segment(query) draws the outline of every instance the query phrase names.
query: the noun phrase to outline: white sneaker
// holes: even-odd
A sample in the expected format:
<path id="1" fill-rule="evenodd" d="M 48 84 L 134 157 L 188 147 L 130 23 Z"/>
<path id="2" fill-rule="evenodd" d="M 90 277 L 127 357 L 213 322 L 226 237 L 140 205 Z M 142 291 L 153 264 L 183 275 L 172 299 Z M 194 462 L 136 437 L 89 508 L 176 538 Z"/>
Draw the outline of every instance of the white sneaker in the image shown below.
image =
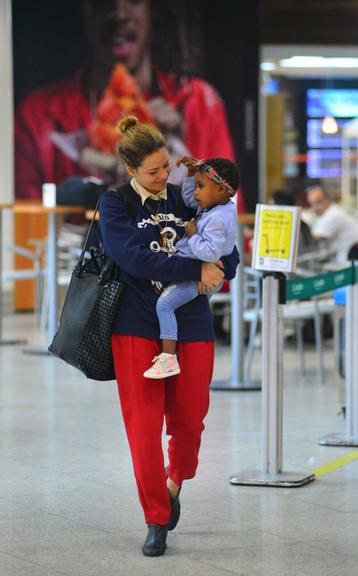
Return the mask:
<path id="1" fill-rule="evenodd" d="M 176 375 L 180 373 L 180 366 L 179 366 L 176 354 L 161 353 L 159 356 L 155 356 L 153 360 L 153 364 L 151 368 L 144 372 L 144 377 L 152 379 L 161 379 Z"/>

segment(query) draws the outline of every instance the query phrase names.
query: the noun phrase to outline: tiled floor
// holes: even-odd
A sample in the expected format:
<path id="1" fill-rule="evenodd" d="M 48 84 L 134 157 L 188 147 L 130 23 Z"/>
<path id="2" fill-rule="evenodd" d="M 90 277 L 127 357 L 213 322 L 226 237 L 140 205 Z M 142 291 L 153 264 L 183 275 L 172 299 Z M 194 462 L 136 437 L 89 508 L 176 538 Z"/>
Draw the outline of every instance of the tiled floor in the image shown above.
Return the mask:
<path id="1" fill-rule="evenodd" d="M 135 490 L 129 453 L 121 420 L 115 384 L 89 382 L 70 367 L 51 357 L 24 355 L 19 347 L 0 347 L 0 576 L 114 576 L 184 575 L 216 576 L 234 574 L 240 576 L 357 576 L 358 569 L 358 460 L 302 488 L 290 489 L 231 486 L 228 482 L 229 475 L 249 467 L 258 467 L 260 459 L 260 392 L 212 392 L 211 408 L 203 438 L 200 468 L 196 479 L 186 484 L 182 492 L 182 516 L 176 531 L 169 534 L 167 555 L 156 559 L 143 557 L 140 550 L 146 531 Z M 327 384 L 318 384 L 315 353 L 312 349 L 307 354 L 308 375 L 305 381 L 299 381 L 298 358 L 294 349 L 287 349 L 285 359 L 284 435 L 284 467 L 308 471 L 354 449 L 320 447 L 316 440 L 327 433 L 343 431 L 344 423 L 339 411 L 338 394 L 334 383 L 332 349 L 326 350 Z M 32 315 L 5 318 L 5 337 L 25 335 L 33 345 L 41 342 Z M 226 378 L 229 374 L 229 348 L 217 346 L 216 378 Z M 259 377 L 259 358 L 256 358 L 255 373 Z"/>

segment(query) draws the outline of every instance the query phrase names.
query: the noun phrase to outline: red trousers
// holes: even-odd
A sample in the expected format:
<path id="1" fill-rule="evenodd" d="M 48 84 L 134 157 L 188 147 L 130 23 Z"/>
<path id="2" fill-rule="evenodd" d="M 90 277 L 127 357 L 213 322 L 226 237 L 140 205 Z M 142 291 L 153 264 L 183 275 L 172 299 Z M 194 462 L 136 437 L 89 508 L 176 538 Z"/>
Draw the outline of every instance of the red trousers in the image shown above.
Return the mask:
<path id="1" fill-rule="evenodd" d="M 167 524 L 170 517 L 170 504 L 166 481 L 162 443 L 162 430 L 165 417 L 167 435 L 171 436 L 168 444 L 169 476 L 177 485 L 181 485 L 183 480 L 193 478 L 196 472 L 202 432 L 205 428 L 203 422 L 209 407 L 209 389 L 213 370 L 214 342 L 179 342 L 177 348 L 181 374 L 162 380 L 152 380 L 143 377 L 143 373 L 151 364 L 153 357 L 161 352 L 160 341 L 131 336 L 114 334 L 112 338 L 112 347 L 122 412 L 131 452 L 139 497 L 144 513 L 146 523 Z"/>

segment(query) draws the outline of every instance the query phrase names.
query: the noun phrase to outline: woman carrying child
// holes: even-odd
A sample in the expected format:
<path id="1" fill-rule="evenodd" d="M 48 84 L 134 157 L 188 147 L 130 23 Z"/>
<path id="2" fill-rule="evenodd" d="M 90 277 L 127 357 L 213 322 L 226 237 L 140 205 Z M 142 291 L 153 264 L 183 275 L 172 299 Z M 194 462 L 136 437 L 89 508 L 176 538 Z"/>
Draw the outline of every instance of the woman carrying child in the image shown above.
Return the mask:
<path id="1" fill-rule="evenodd" d="M 202 294 L 181 307 L 176 313 L 178 325 L 178 341 L 177 350 L 180 360 L 180 374 L 153 382 L 142 375 L 155 356 L 161 353 L 160 331 L 156 311 L 158 295 L 164 283 L 190 281 L 198 283 L 200 292 L 212 290 L 225 279 L 233 279 L 239 259 L 236 248 L 220 262 L 207 262 L 188 257 L 174 256 L 176 241 L 184 235 L 186 225 L 195 215 L 195 211 L 184 204 L 175 186 L 167 183 L 171 168 L 165 138 L 155 127 L 141 124 L 132 116 L 120 121 L 119 127 L 122 137 L 117 150 L 132 180 L 127 184 L 104 194 L 100 206 L 100 230 L 105 251 L 119 266 L 121 279 L 124 284 L 120 308 L 112 336 L 112 347 L 122 412 L 131 451 L 138 492 L 148 529 L 142 551 L 145 556 L 159 556 L 165 554 L 167 531 L 175 528 L 180 516 L 179 492 L 183 481 L 194 477 L 197 469 L 203 422 L 209 408 L 209 388 L 213 372 L 214 338 L 211 315 L 207 296 Z M 166 432 L 170 437 L 168 445 L 168 468 L 165 467 L 162 445 L 162 430 L 165 418 Z M 124 197 L 135 207 L 130 211 Z"/>

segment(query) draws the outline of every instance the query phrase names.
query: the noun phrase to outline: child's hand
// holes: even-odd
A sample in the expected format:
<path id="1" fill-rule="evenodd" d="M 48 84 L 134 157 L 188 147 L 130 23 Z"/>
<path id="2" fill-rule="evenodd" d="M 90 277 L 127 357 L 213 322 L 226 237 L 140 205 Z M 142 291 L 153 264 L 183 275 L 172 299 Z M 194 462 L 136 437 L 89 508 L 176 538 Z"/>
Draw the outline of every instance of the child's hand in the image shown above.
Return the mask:
<path id="1" fill-rule="evenodd" d="M 193 176 L 198 169 L 198 167 L 194 165 L 195 159 L 195 158 L 187 156 L 181 156 L 176 162 L 176 166 L 179 167 L 181 163 L 182 164 L 188 169 L 188 175 L 189 177 Z"/>
<path id="2" fill-rule="evenodd" d="M 197 233 L 197 229 L 194 217 L 188 223 L 185 228 L 186 234 L 190 237 Z"/>

